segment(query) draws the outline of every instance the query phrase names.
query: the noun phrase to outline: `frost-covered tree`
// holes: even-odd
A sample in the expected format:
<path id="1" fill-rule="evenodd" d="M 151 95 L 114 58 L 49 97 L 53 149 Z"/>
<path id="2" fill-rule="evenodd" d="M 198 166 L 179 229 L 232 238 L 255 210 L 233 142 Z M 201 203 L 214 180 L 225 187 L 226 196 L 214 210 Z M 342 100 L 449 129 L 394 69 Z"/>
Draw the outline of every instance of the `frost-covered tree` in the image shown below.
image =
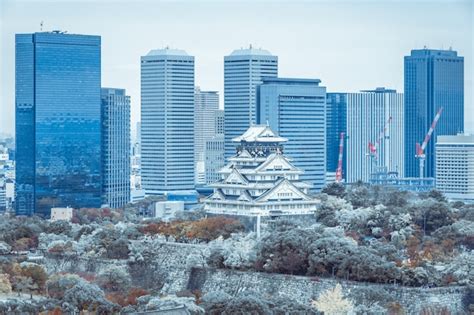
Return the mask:
<path id="1" fill-rule="evenodd" d="M 334 196 L 339 198 L 343 198 L 346 192 L 343 184 L 334 182 L 329 184 L 325 187 L 323 188 L 321 192 L 331 196 Z"/>
<path id="2" fill-rule="evenodd" d="M 46 288 L 48 296 L 58 299 L 63 299 L 65 291 L 71 288 L 75 285 L 80 282 L 86 281 L 77 275 L 73 274 L 56 274 L 52 275 L 46 283 Z"/>
<path id="3" fill-rule="evenodd" d="M 336 213 L 339 211 L 344 210 L 348 211 L 352 210 L 352 206 L 345 200 L 337 197 L 332 196 L 328 196 L 323 198 L 321 204 L 316 213 L 316 221 L 330 227 L 338 226 L 338 222 L 336 218 Z"/>
<path id="4" fill-rule="evenodd" d="M 4 242 L 1 242 L 0 240 L 0 255 L 5 255 L 9 254 L 11 250 L 11 246 Z"/>
<path id="5" fill-rule="evenodd" d="M 210 253 L 208 259 L 209 264 L 215 267 L 224 267 L 234 269 L 244 269 L 251 268 L 254 264 L 256 259 L 257 243 L 256 236 L 253 232 L 245 235 L 241 234 L 234 234 L 228 239 L 219 238 L 209 243 L 210 249 Z"/>
<path id="6" fill-rule="evenodd" d="M 0 274 L 0 293 L 7 294 L 8 294 L 12 292 L 12 286 L 9 280 L 9 278 L 7 274 Z"/>
<path id="7" fill-rule="evenodd" d="M 442 272 L 442 276 L 446 279 L 450 279 L 450 282 L 455 282 L 462 285 L 474 285 L 474 251 L 470 251 L 468 252 L 464 252 L 459 255 L 451 260 L 450 262 Z"/>
<path id="8" fill-rule="evenodd" d="M 130 288 L 131 282 L 131 278 L 126 268 L 122 266 L 116 265 L 112 265 L 101 271 L 97 276 L 97 282 L 100 287 L 106 291 L 116 292 L 117 291 L 125 292 Z"/>
<path id="9" fill-rule="evenodd" d="M 322 312 L 326 315 L 346 315 L 353 311 L 354 306 L 351 300 L 344 298 L 341 285 L 337 284 L 333 289 L 329 289 L 325 292 L 321 293 L 317 299 L 312 301 L 311 304 L 318 310 Z"/>
<path id="10" fill-rule="evenodd" d="M 114 311 L 118 311 L 119 307 L 116 305 L 106 300 L 104 293 L 97 285 L 89 283 L 85 281 L 80 281 L 70 288 L 65 291 L 63 301 L 73 306 L 76 310 L 81 311 L 86 310 L 91 311 L 95 311 L 99 313 L 99 310 L 109 313 L 113 313 Z"/>

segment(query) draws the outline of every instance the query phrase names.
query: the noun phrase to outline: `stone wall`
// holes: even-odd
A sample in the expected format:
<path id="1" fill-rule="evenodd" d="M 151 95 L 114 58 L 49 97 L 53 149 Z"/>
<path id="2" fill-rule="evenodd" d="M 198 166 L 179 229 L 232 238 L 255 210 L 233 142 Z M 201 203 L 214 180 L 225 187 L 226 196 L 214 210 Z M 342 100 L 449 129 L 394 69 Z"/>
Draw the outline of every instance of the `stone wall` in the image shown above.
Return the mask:
<path id="1" fill-rule="evenodd" d="M 373 303 L 374 296 L 384 298 L 386 302 L 378 303 L 383 306 L 389 301 L 399 302 L 407 314 L 419 314 L 422 308 L 429 306 L 446 307 L 454 314 L 467 314 L 467 306 L 463 304 L 463 299 L 469 289 L 465 287 L 428 288 L 412 288 L 389 285 L 373 284 L 310 277 L 296 276 L 227 270 L 205 269 L 193 269 L 187 289 L 200 289 L 203 293 L 213 291 L 223 291 L 231 295 L 235 295 L 240 292 L 248 290 L 257 291 L 264 296 L 271 295 L 289 298 L 304 304 L 308 304 L 326 290 L 334 288 L 337 283 L 341 284 L 344 294 L 357 305 L 361 304 L 369 306 Z"/>
<path id="2" fill-rule="evenodd" d="M 337 283 L 341 284 L 344 294 L 358 305 L 361 304 L 370 306 L 375 298 L 385 300 L 379 305 L 383 305 L 390 301 L 395 301 L 401 304 L 407 314 L 418 314 L 423 307 L 429 306 L 448 307 L 452 314 L 467 314 L 466 305 L 463 305 L 463 299 L 469 289 L 465 287 L 422 288 L 412 288 L 390 285 L 374 284 L 309 277 L 273 274 L 204 268 L 187 268 L 186 263 L 189 256 L 194 255 L 206 256 L 206 246 L 174 243 L 164 243 L 159 248 L 156 259 L 156 263 L 167 275 L 166 285 L 162 289 L 163 293 L 172 293 L 183 290 L 199 290 L 203 293 L 220 290 L 232 295 L 248 290 L 256 291 L 265 296 L 271 295 L 285 297 L 308 305 L 311 300 L 317 298 L 321 292 L 334 287 Z M 49 273 L 64 272 L 98 272 L 110 264 L 126 264 L 126 260 L 118 260 L 96 259 L 48 257 L 45 262 Z"/>

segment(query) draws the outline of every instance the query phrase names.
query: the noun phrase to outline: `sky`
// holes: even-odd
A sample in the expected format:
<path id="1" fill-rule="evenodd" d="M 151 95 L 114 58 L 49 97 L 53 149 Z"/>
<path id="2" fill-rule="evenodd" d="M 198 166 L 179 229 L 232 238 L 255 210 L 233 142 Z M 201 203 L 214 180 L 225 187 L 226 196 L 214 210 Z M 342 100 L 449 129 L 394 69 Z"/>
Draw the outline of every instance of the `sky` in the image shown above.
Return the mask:
<path id="1" fill-rule="evenodd" d="M 223 107 L 223 57 L 236 49 L 250 46 L 266 49 L 279 57 L 279 77 L 320 78 L 328 92 L 353 92 L 383 86 L 403 92 L 403 56 L 408 55 L 411 49 L 421 48 L 446 49 L 450 47 L 465 58 L 465 131 L 474 133 L 473 53 L 474 49 L 474 0 L 424 0 L 316 1 L 223 1 L 83 0 L 0 0 L 0 133 L 14 133 L 14 71 L 14 33 L 30 33 L 40 31 L 40 22 L 44 22 L 43 31 L 62 30 L 70 33 L 100 35 L 102 39 L 102 87 L 125 88 L 132 101 L 132 127 L 140 118 L 140 56 L 146 55 L 150 50 L 167 46 L 185 50 L 195 57 L 196 84 L 203 90 L 217 90 L 220 94 L 220 106 Z"/>

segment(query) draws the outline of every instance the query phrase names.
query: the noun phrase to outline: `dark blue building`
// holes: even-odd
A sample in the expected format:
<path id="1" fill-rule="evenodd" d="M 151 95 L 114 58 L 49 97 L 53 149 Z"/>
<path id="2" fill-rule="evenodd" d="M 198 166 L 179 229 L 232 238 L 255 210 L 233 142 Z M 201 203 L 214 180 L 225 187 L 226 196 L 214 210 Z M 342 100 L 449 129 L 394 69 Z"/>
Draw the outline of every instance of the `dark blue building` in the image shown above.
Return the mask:
<path id="1" fill-rule="evenodd" d="M 257 102 L 256 111 L 257 123 L 263 125 L 268 124 L 272 130 L 280 136 L 289 139 L 285 146 L 285 151 L 293 160 L 294 165 L 305 172 L 299 176 L 301 180 L 311 183 L 313 192 L 319 191 L 325 186 L 326 160 L 326 130 L 326 88 L 319 85 L 321 81 L 317 79 L 279 78 L 262 78 L 262 84 L 257 86 Z"/>
<path id="2" fill-rule="evenodd" d="M 16 34 L 16 146 L 17 150 L 16 163 L 16 214 L 21 215 L 37 214 L 48 217 L 52 207 L 99 207 L 101 203 L 101 42 L 100 36 L 72 35 L 56 31 L 30 34 Z"/>
<path id="3" fill-rule="evenodd" d="M 339 145 L 340 139 L 340 133 L 343 132 L 347 135 L 347 93 L 327 93 L 326 104 L 326 161 L 326 168 L 327 172 L 336 172 L 338 164 Z M 343 178 L 346 178 L 346 163 L 347 157 L 346 150 L 344 150 L 343 157 Z"/>
<path id="4" fill-rule="evenodd" d="M 411 51 L 411 55 L 404 58 L 405 122 L 405 177 L 419 177 L 419 161 L 415 158 L 416 148 L 416 143 L 422 143 L 438 110 L 442 107 L 444 108 L 441 117 L 425 151 L 426 157 L 424 172 L 424 177 L 435 177 L 435 143 L 437 135 L 455 135 L 464 130 L 464 58 L 457 55 L 457 51 L 447 50 L 420 49 Z"/>

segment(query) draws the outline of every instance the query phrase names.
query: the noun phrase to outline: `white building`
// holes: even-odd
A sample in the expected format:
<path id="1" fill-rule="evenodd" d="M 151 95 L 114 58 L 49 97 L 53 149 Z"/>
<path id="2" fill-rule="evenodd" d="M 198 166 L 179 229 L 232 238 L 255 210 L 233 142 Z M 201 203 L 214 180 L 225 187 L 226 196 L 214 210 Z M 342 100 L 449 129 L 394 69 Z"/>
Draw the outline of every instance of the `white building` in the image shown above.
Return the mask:
<path id="1" fill-rule="evenodd" d="M 302 182 L 299 178 L 303 171 L 293 166 L 291 159 L 283 155 L 283 144 L 287 139 L 277 136 L 268 126 L 259 125 L 250 127 L 242 136 L 233 139 L 236 144 L 236 154 L 228 159 L 229 163 L 220 170 L 221 179 L 210 186 L 214 188 L 213 194 L 206 199 L 204 209 L 209 213 L 248 216 L 273 216 L 310 214 L 315 212 L 320 201 L 309 195 L 309 191 L 312 187 L 310 183 Z"/>
<path id="2" fill-rule="evenodd" d="M 64 208 L 63 208 L 57 207 L 59 208 L 51 208 L 51 216 L 50 220 L 53 221 L 63 220 L 66 221 L 70 222 L 72 220 L 73 214 L 73 209 L 68 207 Z"/>
<path id="3" fill-rule="evenodd" d="M 163 195 L 169 192 L 194 191 L 194 57 L 189 55 L 185 51 L 165 48 L 151 51 L 141 58 L 141 181 L 147 195 Z"/>
<path id="4" fill-rule="evenodd" d="M 369 182 L 371 175 L 383 169 L 387 172 L 397 172 L 399 177 L 404 177 L 404 117 L 403 94 L 383 88 L 378 88 L 374 90 L 367 90 L 360 93 L 347 93 L 347 142 L 346 147 L 347 159 L 346 182 L 351 183 L 359 181 Z M 369 147 L 369 142 L 376 146 L 376 154 L 371 154 Z M 384 126 L 391 117 L 391 121 L 383 133 Z M 382 132 L 382 136 L 379 143 L 377 142 Z"/>
<path id="5" fill-rule="evenodd" d="M 156 202 L 154 205 L 154 216 L 161 219 L 165 221 L 169 221 L 175 217 L 176 212 L 180 211 L 184 211 L 184 202 L 182 201 L 159 201 L 161 202 Z"/>
<path id="6" fill-rule="evenodd" d="M 205 184 L 205 171 L 206 167 L 205 165 L 206 161 L 205 156 L 206 144 L 211 138 L 217 134 L 216 121 L 217 113 L 219 110 L 219 96 L 217 91 L 201 91 L 199 87 L 195 87 L 195 112 L 194 135 L 195 157 L 195 182 L 200 185 Z"/>
<path id="7" fill-rule="evenodd" d="M 448 199 L 469 202 L 474 202 L 474 135 L 459 134 L 459 135 L 438 136 L 436 144 L 436 188 L 445 194 Z"/>

